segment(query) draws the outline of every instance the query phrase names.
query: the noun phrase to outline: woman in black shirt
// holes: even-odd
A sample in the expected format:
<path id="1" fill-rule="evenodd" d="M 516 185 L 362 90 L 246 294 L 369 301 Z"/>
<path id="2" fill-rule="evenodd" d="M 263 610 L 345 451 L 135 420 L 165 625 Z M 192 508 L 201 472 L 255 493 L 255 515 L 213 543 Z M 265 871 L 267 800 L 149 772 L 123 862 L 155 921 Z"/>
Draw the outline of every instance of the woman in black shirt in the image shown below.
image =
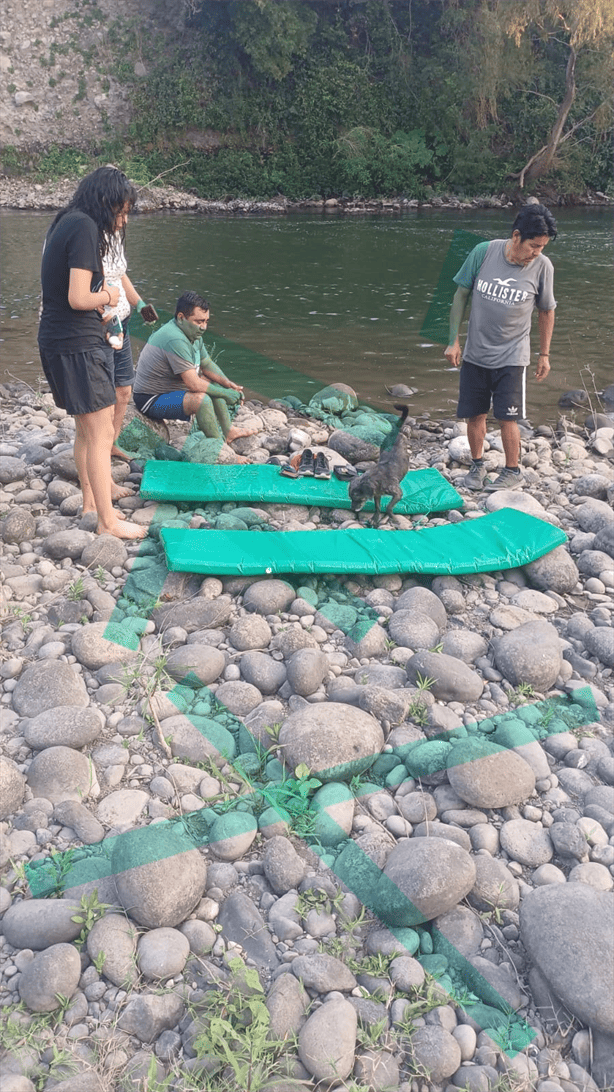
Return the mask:
<path id="1" fill-rule="evenodd" d="M 83 513 L 96 510 L 98 517 L 97 532 L 127 539 L 144 538 L 145 529 L 123 519 L 112 505 L 111 450 L 114 435 L 113 424 L 115 397 L 113 351 L 107 342 L 101 312 L 105 305 L 116 305 L 119 295 L 118 287 L 105 284 L 101 261 L 115 232 L 124 233 L 128 215 L 136 201 L 136 192 L 124 173 L 112 167 L 102 167 L 86 176 L 81 182 L 68 206 L 57 215 L 46 237 L 41 269 L 42 309 L 38 338 L 42 366 L 56 404 L 75 417 L 76 429 L 74 455 L 83 495 Z"/>

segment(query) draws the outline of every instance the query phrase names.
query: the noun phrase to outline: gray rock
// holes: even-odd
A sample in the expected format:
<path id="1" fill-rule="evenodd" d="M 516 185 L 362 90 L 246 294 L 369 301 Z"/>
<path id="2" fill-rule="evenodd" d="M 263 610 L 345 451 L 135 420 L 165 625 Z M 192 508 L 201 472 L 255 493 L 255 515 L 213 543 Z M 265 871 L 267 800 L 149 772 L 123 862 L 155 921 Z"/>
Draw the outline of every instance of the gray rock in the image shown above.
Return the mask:
<path id="1" fill-rule="evenodd" d="M 401 815 L 411 823 L 415 824 L 429 820 L 434 820 L 437 816 L 437 805 L 434 798 L 430 793 L 424 792 L 410 792 L 403 796 L 398 796 L 396 802 Z"/>
<path id="2" fill-rule="evenodd" d="M 592 1077 L 599 1087 L 605 1090 L 611 1088 L 614 1083 L 614 1035 L 595 1030 L 592 1036 L 592 1064 L 591 1069 Z M 579 1075 L 569 1074 L 578 1082 Z M 582 1083 L 578 1083 L 578 1087 L 582 1087 Z"/>
<path id="3" fill-rule="evenodd" d="M 584 576 L 591 577 L 600 577 L 601 572 L 610 572 L 612 569 L 612 558 L 606 553 L 602 551 L 594 549 L 589 549 L 581 552 L 578 558 L 578 566 L 579 570 Z"/>
<path id="4" fill-rule="evenodd" d="M 229 633 L 228 640 L 237 650 L 242 651 L 267 648 L 271 642 L 272 632 L 270 626 L 260 614 L 252 614 L 237 618 L 231 627 Z"/>
<path id="5" fill-rule="evenodd" d="M 597 657 L 606 667 L 610 668 L 614 667 L 614 630 L 605 626 L 599 626 L 587 632 L 585 639 L 585 646 L 591 654 Z"/>
<path id="6" fill-rule="evenodd" d="M 81 709 L 74 706 L 59 706 L 52 709 L 48 709 L 26 722 L 21 730 L 29 746 L 34 750 L 41 750 L 54 746 L 65 746 L 78 749 L 96 741 L 102 733 L 103 721 L 99 712 L 92 708 Z"/>
<path id="7" fill-rule="evenodd" d="M 524 898 L 520 912 L 521 937 L 529 955 L 556 995 L 583 1024 L 609 1035 L 614 1034 L 614 978 L 611 973 L 614 957 L 614 894 L 596 891 L 586 884 L 553 884 L 530 891 Z"/>
<path id="8" fill-rule="evenodd" d="M 30 764 L 27 777 L 27 782 L 34 796 L 44 798 L 55 804 L 65 800 L 81 801 L 98 788 L 95 770 L 92 762 L 86 755 L 69 747 L 53 746 L 39 752 Z"/>
<path id="9" fill-rule="evenodd" d="M 287 1039 L 298 1033 L 305 1020 L 305 1015 L 310 1002 L 309 997 L 299 980 L 293 974 L 283 974 L 273 982 L 266 997 L 266 1004 L 270 1017 L 270 1033 L 273 1038 L 280 1039 Z"/>
<path id="10" fill-rule="evenodd" d="M 277 700 L 264 701 L 245 717 L 245 725 L 258 744 L 268 750 L 271 746 L 273 741 L 271 734 L 266 730 L 272 728 L 276 725 L 280 725 L 284 718 L 285 712 L 283 703 Z"/>
<path id="11" fill-rule="evenodd" d="M 607 502 L 595 499 L 592 499 L 572 510 L 579 525 L 584 532 L 591 532 L 597 534 L 612 524 L 612 510 L 610 506 Z"/>
<path id="12" fill-rule="evenodd" d="M 406 683 L 406 673 L 404 668 L 375 663 L 358 668 L 354 675 L 355 682 L 360 686 L 382 688 L 388 690 L 393 690 L 404 687 Z"/>
<path id="13" fill-rule="evenodd" d="M 92 671 L 96 671 L 108 664 L 126 664 L 133 663 L 138 657 L 138 650 L 131 649 L 106 638 L 107 622 L 96 622 L 83 627 L 72 635 L 72 652 L 80 663 Z"/>
<path id="14" fill-rule="evenodd" d="M 474 737 L 470 737 L 454 744 L 447 758 L 448 779 L 455 792 L 468 804 L 475 807 L 498 808 L 523 802 L 532 794 L 535 788 L 535 776 L 530 766 L 514 751 L 500 747 L 488 741 Z"/>
<path id="15" fill-rule="evenodd" d="M 81 841 L 85 844 L 96 844 L 104 838 L 104 829 L 102 825 L 88 809 L 79 802 L 66 800 L 56 804 L 53 813 L 53 820 L 73 829 Z"/>
<path id="16" fill-rule="evenodd" d="M 300 649 L 292 655 L 287 664 L 287 679 L 295 693 L 305 697 L 315 692 L 321 684 L 328 670 L 328 661 L 326 655 L 318 649 Z"/>
<path id="17" fill-rule="evenodd" d="M 474 968 L 496 992 L 497 998 L 501 998 L 511 1009 L 518 1010 L 526 1004 L 526 997 L 509 971 L 502 966 L 496 965 L 483 957 L 474 955 L 469 957 L 469 961 Z"/>
<path id="18" fill-rule="evenodd" d="M 19 994 L 26 1007 L 35 1012 L 52 1012 L 61 1006 L 61 997 L 70 998 L 77 988 L 81 972 L 81 964 L 78 951 L 72 944 L 60 943 L 50 946 L 38 953 L 30 963 L 22 970 L 18 984 Z"/>
<path id="19" fill-rule="evenodd" d="M 466 663 L 473 663 L 480 657 L 485 655 L 488 647 L 487 643 L 481 635 L 468 630 L 460 629 L 451 630 L 444 635 L 442 642 L 442 650 L 443 654 L 462 660 Z"/>
<path id="20" fill-rule="evenodd" d="M 462 955 L 468 957 L 479 951 L 483 938 L 483 929 L 479 918 L 470 910 L 463 906 L 458 906 L 433 920 L 433 935 L 435 952 L 447 953 L 446 940 Z M 439 936 L 444 937 L 444 943 L 439 943 Z"/>
<path id="21" fill-rule="evenodd" d="M 30 899 L 12 903 L 3 918 L 3 931 L 6 941 L 16 949 L 28 948 L 39 951 L 57 944 L 65 944 L 76 939 L 81 931 L 83 925 L 71 920 L 79 911 L 79 907 L 73 903 L 57 899 Z"/>
<path id="22" fill-rule="evenodd" d="M 461 1055 L 460 1046 L 450 1032 L 441 1027 L 434 1025 L 420 1027 L 413 1033 L 410 1044 L 410 1049 L 414 1063 L 422 1071 L 426 1070 L 430 1081 L 437 1084 L 441 1084 L 455 1073 L 461 1063 Z"/>
<path id="23" fill-rule="evenodd" d="M 400 611 L 409 611 L 426 615 L 432 619 L 436 624 L 440 633 L 444 631 L 447 625 L 447 614 L 442 602 L 438 595 L 426 588 L 418 586 L 407 590 L 398 597 L 395 604 L 395 614 Z"/>
<path id="24" fill-rule="evenodd" d="M 13 761 L 0 753 L 0 820 L 4 820 L 18 811 L 23 801 L 25 793 L 25 779 Z"/>
<path id="25" fill-rule="evenodd" d="M 160 840 L 158 848 L 160 859 L 139 865 L 140 848 L 137 840 L 116 839 L 113 851 L 112 862 L 119 898 L 127 913 L 137 922 L 150 928 L 177 925 L 186 919 L 202 896 L 206 881 L 206 864 L 198 849 L 187 848 L 190 839 L 167 827 L 158 830 Z"/>
<path id="26" fill-rule="evenodd" d="M 405 720 L 410 703 L 410 699 L 406 690 L 397 692 L 374 686 L 360 687 L 358 699 L 358 704 L 365 712 L 370 713 L 380 722 L 385 720 L 391 725 L 400 725 Z"/>
<path id="27" fill-rule="evenodd" d="M 556 853 L 559 857 L 576 859 L 581 861 L 587 859 L 589 846 L 583 833 L 576 824 L 565 822 L 556 822 L 549 829 L 549 834 Z"/>
<path id="28" fill-rule="evenodd" d="M 36 530 L 36 521 L 29 511 L 25 508 L 15 507 L 9 513 L 2 523 L 1 532 L 1 536 L 3 541 L 8 544 L 18 544 L 25 541 L 30 541 L 35 536 Z"/>
<path id="29" fill-rule="evenodd" d="M 119 789 L 106 796 L 98 806 L 96 814 L 99 821 L 114 832 L 119 833 L 134 828 L 150 800 L 149 794 L 145 790 L 131 789 Z"/>
<path id="30" fill-rule="evenodd" d="M 224 655 L 220 650 L 206 645 L 191 644 L 170 650 L 167 658 L 166 669 L 169 675 L 178 681 L 185 679 L 187 675 L 194 674 L 201 684 L 208 685 L 217 680 L 222 673 L 226 665 L 226 660 Z"/>
<path id="31" fill-rule="evenodd" d="M 177 1025 L 183 1014 L 184 1006 L 183 1000 L 174 993 L 156 994 L 150 994 L 144 993 L 131 999 L 119 1019 L 119 1028 L 130 1035 L 134 1035 L 143 1042 L 153 1042 L 164 1030 L 171 1029 Z"/>
<path id="32" fill-rule="evenodd" d="M 271 643 L 271 647 L 281 652 L 285 660 L 289 659 L 293 653 L 302 648 L 319 648 L 318 643 L 312 635 L 305 629 L 297 625 L 294 627 L 286 630 L 282 630 L 275 635 Z"/>
<path id="33" fill-rule="evenodd" d="M 512 860 L 531 867 L 536 867 L 550 861 L 553 855 L 553 847 L 548 831 L 539 825 L 528 820 L 522 819 L 514 819 L 503 823 L 500 832 L 501 846 Z"/>
<path id="34" fill-rule="evenodd" d="M 137 932 L 134 926 L 123 914 L 109 913 L 95 922 L 87 936 L 87 951 L 92 961 L 105 957 L 102 966 L 102 974 L 114 985 L 125 988 L 136 983 L 138 979 L 138 972 L 136 962 L 136 946 Z"/>
<path id="35" fill-rule="evenodd" d="M 377 1050 L 369 1048 L 357 1055 L 354 1070 L 354 1074 L 359 1082 L 365 1087 L 378 1092 L 392 1090 L 398 1088 L 400 1081 L 400 1069 L 399 1062 L 395 1056 L 386 1050 Z"/>
<path id="36" fill-rule="evenodd" d="M 254 710 L 262 701 L 262 696 L 259 690 L 250 683 L 238 681 L 231 681 L 220 684 L 216 692 L 216 699 L 230 712 L 241 717 L 246 716 Z"/>
<path id="37" fill-rule="evenodd" d="M 26 463 L 20 459 L 9 456 L 3 456 L 0 465 L 0 484 L 5 485 L 14 482 L 24 480 L 26 475 Z"/>
<path id="38" fill-rule="evenodd" d="M 480 676 L 465 663 L 445 654 L 426 651 L 421 651 L 410 657 L 406 664 L 407 676 L 411 683 L 418 683 L 418 676 L 431 678 L 435 680 L 430 689 L 435 698 L 444 701 L 472 702 L 478 699 L 482 693 L 484 684 Z"/>
<path id="39" fill-rule="evenodd" d="M 223 765 L 226 758 L 232 760 L 236 751 L 234 739 L 231 733 L 217 722 L 203 718 L 189 718 L 182 714 L 174 716 L 164 717 L 162 721 L 162 730 L 165 738 L 170 738 L 170 744 L 173 757 L 187 759 L 193 762 L 202 762 L 210 758 L 219 766 Z"/>
<path id="40" fill-rule="evenodd" d="M 285 761 L 293 769 L 303 763 L 322 780 L 348 779 L 357 773 L 362 773 L 372 765 L 384 746 L 384 739 L 381 727 L 373 717 L 363 711 L 338 703 L 329 702 L 321 705 L 312 705 L 290 715 L 283 724 L 279 736 L 279 744 L 282 749 Z"/>
<path id="41" fill-rule="evenodd" d="M 213 600 L 209 600 L 199 597 L 180 602 L 162 606 L 153 611 L 151 617 L 159 631 L 167 630 L 171 627 L 179 627 L 186 630 L 188 634 L 203 630 L 223 627 L 228 622 L 233 606 L 230 596 L 219 596 Z"/>
<path id="42" fill-rule="evenodd" d="M 429 616 L 418 611 L 408 609 L 406 610 L 398 610 L 391 616 L 388 627 L 391 639 L 395 641 L 397 645 L 413 649 L 429 649 L 438 643 L 440 630 L 436 622 Z"/>
<path id="43" fill-rule="evenodd" d="M 279 957 L 261 914 L 250 898 L 242 892 L 234 892 L 221 905 L 218 922 L 222 927 L 222 936 L 241 945 L 249 959 L 261 970 L 273 970 L 279 965 Z"/>
<path id="44" fill-rule="evenodd" d="M 336 430 L 329 436 L 328 446 L 352 464 L 356 464 L 360 462 L 374 461 L 379 458 L 379 448 L 375 445 L 367 442 L 347 431 L 341 430 Z"/>
<path id="45" fill-rule="evenodd" d="M 270 579 L 268 580 L 257 580 L 246 589 L 243 598 L 243 605 L 245 609 L 263 615 L 277 614 L 288 610 L 296 595 L 295 589 L 290 584 L 278 579 Z"/>
<path id="46" fill-rule="evenodd" d="M 410 926 L 436 917 L 452 909 L 474 886 L 476 874 L 475 863 L 467 851 L 446 839 L 419 838 L 401 841 L 389 854 L 383 873 L 393 883 L 384 886 L 377 899 L 381 907 L 378 916 L 388 924 Z"/>
<path id="47" fill-rule="evenodd" d="M 390 979 L 397 988 L 405 992 L 409 993 L 423 985 L 425 978 L 425 972 L 419 961 L 408 955 L 396 957 L 391 963 L 389 970 Z"/>
<path id="48" fill-rule="evenodd" d="M 137 957 L 139 968 L 144 977 L 151 980 L 155 979 L 164 980 L 182 973 L 190 951 L 189 940 L 179 930 L 171 928 L 157 928 L 146 933 L 138 940 L 137 951 Z"/>
<path id="49" fill-rule="evenodd" d="M 240 859 L 247 851 L 253 842 L 258 830 L 257 821 L 252 814 L 248 812 L 230 811 L 218 817 L 211 826 L 209 834 L 209 845 L 216 857 L 224 861 L 232 861 Z"/>
<path id="50" fill-rule="evenodd" d="M 595 535 L 592 546 L 593 549 L 602 551 L 606 553 L 612 558 L 614 558 L 614 524 L 610 523 Z"/>
<path id="51" fill-rule="evenodd" d="M 518 882 L 502 860 L 485 855 L 475 857 L 476 873 L 476 881 L 468 896 L 468 901 L 479 911 L 488 912 L 507 909 L 515 910 L 519 902 L 519 887 Z"/>
<path id="52" fill-rule="evenodd" d="M 196 919 L 194 920 L 188 920 L 179 927 L 179 931 L 187 938 L 190 950 L 194 954 L 198 956 L 205 955 L 210 952 L 216 940 L 216 934 L 211 925 L 207 922 Z"/>
<path id="53" fill-rule="evenodd" d="M 344 644 L 350 655 L 358 659 L 377 657 L 382 655 L 386 652 L 388 639 L 389 640 L 387 631 L 377 623 L 374 623 L 364 635 L 357 641 L 349 634 L 346 636 Z"/>
<path id="54" fill-rule="evenodd" d="M 261 694 L 275 694 L 285 682 L 287 674 L 285 665 L 266 654 L 256 651 L 248 651 L 241 658 L 240 662 L 241 674 L 246 682 L 256 687 Z"/>
<path id="55" fill-rule="evenodd" d="M 112 535 L 97 535 L 94 540 L 85 546 L 81 556 L 81 562 L 92 570 L 99 566 L 108 571 L 117 566 L 122 568 L 128 557 L 128 552 L 123 541 Z"/>
<path id="56" fill-rule="evenodd" d="M 495 660 L 497 668 L 513 686 L 526 683 L 543 693 L 553 686 L 560 672 L 562 660 L 560 641 L 555 627 L 544 621 L 528 622 L 505 634 L 494 642 Z"/>
<path id="57" fill-rule="evenodd" d="M 276 836 L 267 840 L 265 848 L 263 861 L 264 873 L 275 894 L 281 896 L 293 888 L 297 888 L 305 876 L 307 869 L 306 862 L 298 855 L 290 839 L 280 836 Z"/>
<path id="58" fill-rule="evenodd" d="M 551 591 L 561 594 L 566 594 L 572 591 L 578 580 L 579 576 L 578 569 L 565 546 L 561 545 L 536 560 L 525 565 L 523 569 L 533 587 L 543 591 Z"/>
<path id="59" fill-rule="evenodd" d="M 69 530 L 62 530 L 54 532 L 46 537 L 42 547 L 47 555 L 56 560 L 62 560 L 68 558 L 75 560 L 80 558 L 85 548 L 91 543 L 95 541 L 95 536 L 90 532 L 73 528 Z"/>
<path id="60" fill-rule="evenodd" d="M 586 790 L 584 796 L 584 802 L 585 806 L 597 806 L 614 817 L 614 787 L 603 785 L 591 785 Z"/>
<path id="61" fill-rule="evenodd" d="M 353 1068 L 356 1043 L 357 1023 L 357 1014 L 352 1005 L 344 999 L 335 999 L 326 1002 L 309 1017 L 299 1032 L 298 1053 L 301 1062 L 316 1081 L 333 1079 L 342 1080 L 348 1077 Z"/>
<path id="62" fill-rule="evenodd" d="M 90 703 L 83 681 L 67 664 L 55 661 L 51 662 L 43 660 L 33 664 L 25 669 L 18 681 L 12 696 L 12 704 L 15 711 L 22 717 L 33 718 L 46 710 L 64 706 L 84 708 Z"/>
<path id="63" fill-rule="evenodd" d="M 292 961 L 291 968 L 294 975 L 301 980 L 305 988 L 314 990 L 323 994 L 333 990 L 350 991 L 356 987 L 356 978 L 341 960 L 330 955 L 321 953 L 310 955 L 299 956 Z"/>

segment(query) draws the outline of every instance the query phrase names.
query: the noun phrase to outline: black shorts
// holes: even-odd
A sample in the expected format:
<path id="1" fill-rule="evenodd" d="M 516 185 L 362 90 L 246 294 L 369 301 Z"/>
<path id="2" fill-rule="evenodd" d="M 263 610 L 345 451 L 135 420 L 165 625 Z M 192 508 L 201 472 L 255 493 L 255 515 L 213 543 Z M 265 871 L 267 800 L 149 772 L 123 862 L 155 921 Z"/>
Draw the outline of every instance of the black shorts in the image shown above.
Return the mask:
<path id="1" fill-rule="evenodd" d="M 488 413 L 492 402 L 494 418 L 498 421 L 515 421 L 526 417 L 525 399 L 526 381 L 526 366 L 507 366 L 495 369 L 482 367 L 467 361 L 463 361 L 460 374 L 460 386 L 457 413 L 458 418 L 473 418 Z"/>
<path id="2" fill-rule="evenodd" d="M 79 352 L 71 353 L 57 351 L 39 345 L 42 366 L 56 406 L 64 409 L 73 416 L 77 416 L 95 412 L 115 404 L 116 400 L 114 377 L 114 352 L 111 346 L 106 343 L 99 347 Z"/>

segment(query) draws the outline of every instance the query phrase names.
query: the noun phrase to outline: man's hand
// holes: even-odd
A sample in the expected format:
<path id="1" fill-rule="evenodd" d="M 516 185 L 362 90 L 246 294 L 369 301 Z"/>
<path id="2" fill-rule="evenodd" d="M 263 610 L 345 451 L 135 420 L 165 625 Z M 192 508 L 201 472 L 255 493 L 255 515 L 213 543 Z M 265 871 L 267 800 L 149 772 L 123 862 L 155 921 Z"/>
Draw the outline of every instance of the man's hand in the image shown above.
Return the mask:
<path id="1" fill-rule="evenodd" d="M 451 365 L 455 368 L 459 366 L 461 354 L 460 344 L 457 340 L 454 344 L 448 345 L 444 351 L 444 356 Z"/>
<path id="2" fill-rule="evenodd" d="M 548 356 L 540 355 L 535 373 L 535 377 L 538 382 L 542 382 L 548 375 L 551 369 Z"/>

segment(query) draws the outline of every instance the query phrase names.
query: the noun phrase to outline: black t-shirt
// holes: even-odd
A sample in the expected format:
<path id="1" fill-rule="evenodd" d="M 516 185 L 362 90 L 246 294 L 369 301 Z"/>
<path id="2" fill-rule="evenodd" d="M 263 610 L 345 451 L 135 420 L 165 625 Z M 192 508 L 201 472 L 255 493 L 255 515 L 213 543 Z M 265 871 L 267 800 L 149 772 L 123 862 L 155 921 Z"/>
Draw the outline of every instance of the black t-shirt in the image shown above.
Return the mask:
<path id="1" fill-rule="evenodd" d="M 98 243 L 98 229 L 92 218 L 80 211 L 75 210 L 65 214 L 47 236 L 42 261 L 41 274 L 43 306 L 38 336 L 39 344 L 57 351 L 74 352 L 98 347 L 106 340 L 100 314 L 96 310 L 82 311 L 72 309 L 68 302 L 70 269 L 92 270 L 91 290 L 102 281 L 103 275 Z"/>

